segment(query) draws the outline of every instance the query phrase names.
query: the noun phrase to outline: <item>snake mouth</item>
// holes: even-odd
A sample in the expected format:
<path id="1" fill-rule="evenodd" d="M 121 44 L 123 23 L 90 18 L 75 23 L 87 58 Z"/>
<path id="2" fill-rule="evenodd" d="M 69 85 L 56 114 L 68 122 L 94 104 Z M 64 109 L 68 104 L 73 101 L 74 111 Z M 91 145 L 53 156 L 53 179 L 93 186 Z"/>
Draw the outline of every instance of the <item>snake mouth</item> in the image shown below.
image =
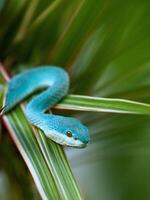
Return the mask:
<path id="1" fill-rule="evenodd" d="M 65 145 L 68 146 L 69 146 L 77 148 L 85 148 L 87 144 L 82 142 L 83 141 L 77 140 L 79 141 L 76 140 L 77 143 L 75 143 L 69 144 L 69 143 Z"/>
<path id="2" fill-rule="evenodd" d="M 80 139 L 74 139 L 72 136 L 71 138 L 67 136 L 64 134 L 62 134 L 56 131 L 52 130 L 50 132 L 49 130 L 46 134 L 46 136 L 55 142 L 62 145 L 73 147 L 78 148 L 82 148 L 86 147 L 87 143 L 85 143 L 79 140 Z"/>

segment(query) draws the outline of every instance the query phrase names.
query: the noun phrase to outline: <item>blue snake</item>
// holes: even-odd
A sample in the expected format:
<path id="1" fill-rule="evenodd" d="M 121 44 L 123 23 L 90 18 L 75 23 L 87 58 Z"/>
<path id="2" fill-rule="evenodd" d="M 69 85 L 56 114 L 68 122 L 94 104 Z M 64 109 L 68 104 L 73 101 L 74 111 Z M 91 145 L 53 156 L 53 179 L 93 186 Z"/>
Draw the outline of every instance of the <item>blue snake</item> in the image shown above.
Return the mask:
<path id="1" fill-rule="evenodd" d="M 5 113 L 9 112 L 9 111 L 21 101 L 25 99 L 28 96 L 32 94 L 36 91 L 41 91 L 41 93 L 32 98 L 27 105 L 25 109 L 25 113 L 30 123 L 37 127 L 41 129 L 47 137 L 59 144 L 64 145 L 76 147 L 85 147 L 89 140 L 89 135 L 88 128 L 84 125 L 78 119 L 70 117 L 65 117 L 63 116 L 50 114 L 45 111 L 52 107 L 68 94 L 69 84 L 69 77 L 66 71 L 60 67 L 52 66 L 40 66 L 38 67 L 27 70 L 22 73 L 15 76 L 8 82 L 5 103 Z"/>

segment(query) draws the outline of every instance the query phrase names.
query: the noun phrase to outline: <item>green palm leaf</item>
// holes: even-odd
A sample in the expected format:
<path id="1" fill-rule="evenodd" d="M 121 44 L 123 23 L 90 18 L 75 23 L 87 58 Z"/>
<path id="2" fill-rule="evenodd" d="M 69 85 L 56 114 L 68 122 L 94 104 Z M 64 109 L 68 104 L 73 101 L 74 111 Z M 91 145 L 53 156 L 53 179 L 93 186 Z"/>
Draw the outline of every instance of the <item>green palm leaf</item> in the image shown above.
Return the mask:
<path id="1" fill-rule="evenodd" d="M 150 105 L 133 101 L 122 99 L 104 98 L 88 96 L 74 95 L 69 95 L 64 101 L 58 104 L 55 108 L 69 109 L 72 110 L 91 111 L 96 112 L 103 112 L 122 113 L 141 114 L 150 114 Z"/>

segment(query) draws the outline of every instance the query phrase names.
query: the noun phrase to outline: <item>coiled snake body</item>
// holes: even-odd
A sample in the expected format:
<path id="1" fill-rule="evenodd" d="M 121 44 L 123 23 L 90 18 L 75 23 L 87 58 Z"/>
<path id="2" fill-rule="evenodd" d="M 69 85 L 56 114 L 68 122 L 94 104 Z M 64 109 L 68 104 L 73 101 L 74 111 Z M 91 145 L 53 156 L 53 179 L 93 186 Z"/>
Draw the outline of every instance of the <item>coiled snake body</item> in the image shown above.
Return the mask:
<path id="1" fill-rule="evenodd" d="M 26 106 L 25 113 L 30 123 L 41 129 L 47 137 L 60 144 L 65 145 L 77 147 L 85 147 L 89 140 L 89 135 L 87 127 L 82 124 L 79 120 L 75 118 L 56 115 L 45 113 L 47 110 L 53 106 L 60 100 L 67 95 L 69 86 L 69 78 L 67 73 L 61 68 L 53 66 L 42 66 L 44 67 L 39 67 L 28 70 L 20 74 L 13 77 L 8 83 L 6 98 L 5 102 L 6 108 L 5 112 L 9 112 L 12 108 L 25 98 L 37 90 L 42 89 L 46 89 L 41 93 L 33 98 Z"/>

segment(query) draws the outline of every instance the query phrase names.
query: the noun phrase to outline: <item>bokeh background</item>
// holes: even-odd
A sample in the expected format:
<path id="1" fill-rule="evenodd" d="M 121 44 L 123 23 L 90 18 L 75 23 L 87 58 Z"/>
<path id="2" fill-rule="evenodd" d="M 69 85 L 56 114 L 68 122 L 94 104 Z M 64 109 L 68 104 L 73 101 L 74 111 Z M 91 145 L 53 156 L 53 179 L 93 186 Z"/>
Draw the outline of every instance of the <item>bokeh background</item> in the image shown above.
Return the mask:
<path id="1" fill-rule="evenodd" d="M 51 64 L 64 67 L 70 73 L 71 83 L 70 93 L 102 97 L 124 98 L 143 102 L 150 103 L 150 0 L 129 0 L 125 1 L 113 0 L 77 0 L 67 1 L 59 0 L 55 1 L 47 0 L 33 0 L 29 1 L 25 0 L 0 0 L 0 58 L 5 67 L 11 75 L 18 73 L 25 69 L 42 64 Z M 66 151 L 71 167 L 86 200 L 150 200 L 150 117 L 144 116 L 99 113 L 54 111 L 55 112 L 77 116 L 89 127 L 91 136 L 91 144 L 86 148 L 82 150 L 67 148 Z M 4 127 L 2 127 L 0 143 L 0 199 L 39 199 L 39 197 L 29 173 L 14 145 L 10 139 Z"/>

